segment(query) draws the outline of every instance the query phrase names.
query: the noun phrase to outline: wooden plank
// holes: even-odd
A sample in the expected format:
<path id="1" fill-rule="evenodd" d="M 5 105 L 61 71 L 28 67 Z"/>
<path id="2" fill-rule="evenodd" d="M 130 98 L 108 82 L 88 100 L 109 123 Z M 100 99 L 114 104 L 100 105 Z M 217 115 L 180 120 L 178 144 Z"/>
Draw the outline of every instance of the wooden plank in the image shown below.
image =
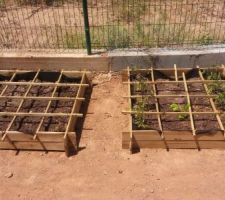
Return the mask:
<path id="1" fill-rule="evenodd" d="M 92 71 L 107 71 L 108 73 L 111 63 L 111 58 L 105 56 L 99 55 L 88 56 L 80 54 L 79 56 L 75 53 L 61 53 L 49 52 L 45 53 L 23 52 L 13 52 L 1 53 L 0 58 L 0 69 L 14 69 L 35 70 L 38 68 L 45 70 L 61 70 L 62 68 L 65 70 L 84 70 L 84 69 Z"/>
<path id="2" fill-rule="evenodd" d="M 61 116 L 59 117 L 66 116 L 64 117 L 68 116 L 66 117 L 70 116 L 83 117 L 83 114 L 79 113 L 71 113 L 73 114 L 67 113 L 44 113 L 32 112 L 34 113 L 30 112 L 30 113 L 25 112 L 21 112 L 17 111 L 19 112 L 0 112 L 0 116 L 28 116 L 43 117 L 52 117 Z"/>
<path id="3" fill-rule="evenodd" d="M 41 143 L 44 145 L 45 149 L 44 149 L 42 145 L 38 142 L 32 141 L 34 142 L 14 142 L 14 144 L 18 150 L 39 150 L 56 151 L 64 151 L 64 142 L 47 142 Z M 7 143 L 9 142 L 4 142 L 0 141 L 0 149 L 10 149 L 14 150 L 14 149 L 11 144 Z"/>
<path id="4" fill-rule="evenodd" d="M 192 133 L 192 131 L 164 131 L 165 139 L 168 140 L 194 140 Z M 206 132 L 198 133 L 198 130 L 196 133 L 196 139 L 199 140 L 219 140 L 223 141 L 224 140 L 223 133 L 222 131 L 218 131 Z"/>
<path id="5" fill-rule="evenodd" d="M 191 141 L 166 141 L 169 149 L 199 149 L 197 148 L 204 149 L 225 149 L 225 141 L 198 141 L 197 143 L 193 140 Z M 166 147 L 163 143 L 163 141 L 135 141 L 133 144 L 133 148 L 159 148 L 166 149 Z M 123 141 L 122 144 L 122 148 L 127 149 L 129 148 L 129 141 Z"/>
<path id="6" fill-rule="evenodd" d="M 123 70 L 121 73 L 122 81 L 123 82 L 127 81 L 128 79 L 128 71 L 127 70 Z"/>
<path id="7" fill-rule="evenodd" d="M 157 115 L 159 114 L 164 115 L 162 114 L 166 115 L 164 114 L 174 115 L 185 114 L 189 114 L 189 112 L 157 112 L 153 111 L 155 112 L 149 111 L 151 112 L 144 111 L 146 112 L 142 112 L 142 114 L 147 115 L 151 114 L 154 115 L 152 114 Z M 192 112 L 192 114 L 209 114 L 209 115 L 213 114 L 217 115 L 215 114 L 225 114 L 225 112 L 219 112 L 221 111 L 214 112 L 210 111 L 200 112 L 194 111 L 196 112 Z M 135 114 L 139 112 L 136 111 L 129 110 L 127 111 L 122 111 L 123 114 Z"/>
<path id="8" fill-rule="evenodd" d="M 194 140 L 192 133 L 192 131 L 164 131 L 164 134 L 165 140 L 175 140 L 179 141 L 186 140 Z M 144 140 L 149 141 L 156 140 L 161 140 L 161 138 L 159 135 L 158 131 L 152 131 L 148 130 L 144 131 L 140 130 L 141 131 L 133 131 L 133 135 L 136 140 L 139 141 Z M 201 141 L 208 140 L 213 140 L 211 141 L 218 140 L 225 141 L 223 136 L 223 132 L 221 131 L 217 131 L 209 132 L 198 134 L 198 132 L 197 130 L 196 139 Z M 127 141 L 129 140 L 129 132 L 123 132 L 122 136 L 122 140 Z"/>
<path id="9" fill-rule="evenodd" d="M 7 134 L 8 138 L 12 141 L 33 141 L 33 135 L 31 134 L 19 133 L 21 132 L 16 133 L 12 133 L 8 132 Z"/>
<path id="10" fill-rule="evenodd" d="M 157 81 L 146 81 L 143 83 L 150 84 L 174 84 L 183 83 L 183 81 L 179 80 L 177 81 L 173 80 L 169 80 L 159 81 L 155 80 Z M 203 80 L 205 81 L 201 80 L 188 80 L 187 83 L 212 83 L 216 81 L 214 80 Z M 131 82 L 123 82 L 123 84 L 128 84 L 128 83 L 132 85 L 138 84 L 141 82 L 137 81 L 133 81 Z M 219 80 L 219 82 L 225 83 L 225 80 Z"/>
<path id="11" fill-rule="evenodd" d="M 44 133 L 38 133 L 38 137 L 41 142 L 64 142 L 64 132 L 60 133 L 51 133 L 46 132 Z M 14 141 L 18 142 L 25 141 L 23 142 L 30 141 L 34 141 L 33 136 L 32 134 L 27 134 L 18 132 L 17 134 L 15 130 L 15 134 L 14 132 L 9 132 L 7 135 L 11 141 L 16 142 Z M 69 132 L 68 135 L 76 135 L 75 131 L 74 133 Z"/>
<path id="12" fill-rule="evenodd" d="M 64 87 L 89 87 L 89 84 L 85 84 L 71 83 L 62 83 L 46 82 L 14 82 L 0 81 L 0 84 L 3 85 L 12 85 L 27 86 L 51 86 L 55 87 L 53 86 Z"/>
<path id="13" fill-rule="evenodd" d="M 133 137 L 137 140 L 160 140 L 162 139 L 160 135 L 160 132 L 158 131 L 142 131 L 134 132 L 133 130 Z M 129 141 L 130 139 L 130 132 L 123 132 L 122 135 L 122 140 L 125 141 Z"/>
<path id="14" fill-rule="evenodd" d="M 160 130 L 161 131 L 157 133 L 160 134 L 161 138 L 161 139 L 165 139 L 164 137 L 162 125 L 161 118 L 160 114 L 157 115 L 157 116 L 159 128 Z M 155 98 L 155 103 L 156 111 L 159 112 L 160 110 L 159 102 L 158 98 Z M 157 89 L 155 84 L 153 84 L 153 88 L 154 96 L 158 95 L 157 94 Z M 152 81 L 155 81 L 154 72 L 153 74 L 153 70 L 151 67 L 151 75 Z"/>

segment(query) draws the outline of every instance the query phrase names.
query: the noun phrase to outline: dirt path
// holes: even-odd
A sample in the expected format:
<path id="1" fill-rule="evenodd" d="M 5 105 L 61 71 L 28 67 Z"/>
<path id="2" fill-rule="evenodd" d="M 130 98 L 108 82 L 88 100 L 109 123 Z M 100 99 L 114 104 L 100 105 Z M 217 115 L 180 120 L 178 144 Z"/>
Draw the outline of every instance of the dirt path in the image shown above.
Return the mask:
<path id="1" fill-rule="evenodd" d="M 127 122 L 127 118 L 121 114 L 121 109 L 126 108 L 126 104 L 121 97 L 124 89 L 118 76 L 113 76 L 110 82 L 105 82 L 94 87 L 92 95 L 98 99 L 90 102 L 89 111 L 95 113 L 86 117 L 84 128 L 94 128 L 91 130 L 82 132 L 81 145 L 84 149 L 80 151 L 78 155 L 68 158 L 62 153 L 21 152 L 16 156 L 14 151 L 0 151 L 0 199 L 8 200 L 21 199 L 47 200 L 52 199 L 64 200 L 75 199 L 89 199 L 94 200 L 107 199 L 125 199 L 184 200 L 195 200 L 199 199 L 210 200 L 220 200 L 224 198 L 225 192 L 225 151 L 215 150 L 203 150 L 199 152 L 196 150 L 171 150 L 169 153 L 164 150 L 143 150 L 139 153 L 131 156 L 128 151 L 121 149 L 121 131 L 126 130 Z"/>

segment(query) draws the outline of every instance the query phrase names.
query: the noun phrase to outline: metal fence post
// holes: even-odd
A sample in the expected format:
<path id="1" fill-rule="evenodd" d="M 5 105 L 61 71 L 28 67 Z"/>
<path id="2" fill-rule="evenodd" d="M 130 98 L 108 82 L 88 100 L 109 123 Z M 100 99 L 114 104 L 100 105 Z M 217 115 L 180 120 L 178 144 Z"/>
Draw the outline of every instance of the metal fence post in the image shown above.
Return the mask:
<path id="1" fill-rule="evenodd" d="M 88 10 L 87 1 L 89 0 L 83 0 L 83 8 L 84 24 L 85 31 L 86 45 L 88 55 L 91 55 L 91 43 L 90 32 L 89 21 L 88 14 Z"/>

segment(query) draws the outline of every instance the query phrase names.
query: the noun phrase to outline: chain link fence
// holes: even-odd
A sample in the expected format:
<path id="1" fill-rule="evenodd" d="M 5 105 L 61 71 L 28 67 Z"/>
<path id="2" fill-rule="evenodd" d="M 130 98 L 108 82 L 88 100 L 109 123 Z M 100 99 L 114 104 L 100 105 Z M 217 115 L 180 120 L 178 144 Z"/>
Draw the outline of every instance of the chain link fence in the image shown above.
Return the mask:
<path id="1" fill-rule="evenodd" d="M 172 48 L 183 47 L 189 47 L 225 43 L 225 0 L 87 0 L 89 28 L 90 34 L 90 45 L 92 49 L 101 49 L 108 50 L 120 48 L 149 48 L 168 47 Z M 84 28 L 84 13 L 82 0 L 0 0 L 0 49 L 27 49 L 32 50 L 61 49 L 65 50 L 70 49 L 87 49 L 87 44 L 85 32 L 88 27 Z"/>

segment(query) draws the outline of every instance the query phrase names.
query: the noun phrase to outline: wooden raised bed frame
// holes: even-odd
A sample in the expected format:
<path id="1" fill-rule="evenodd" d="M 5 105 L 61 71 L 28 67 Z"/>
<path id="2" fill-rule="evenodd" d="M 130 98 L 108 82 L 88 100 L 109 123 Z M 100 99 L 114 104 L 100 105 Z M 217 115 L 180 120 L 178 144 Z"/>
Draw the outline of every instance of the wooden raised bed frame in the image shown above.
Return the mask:
<path id="1" fill-rule="evenodd" d="M 216 106 L 213 100 L 214 95 L 210 95 L 207 84 L 213 82 L 212 80 L 205 80 L 199 67 L 195 68 L 198 70 L 199 76 L 202 80 L 194 80 L 190 81 L 186 80 L 185 74 L 192 69 L 188 68 L 177 68 L 175 64 L 174 68 L 152 69 L 154 68 L 146 69 L 137 69 L 137 70 L 149 72 L 151 73 L 151 80 L 146 82 L 153 85 L 153 97 L 156 103 L 155 104 L 156 112 L 144 112 L 143 115 L 157 115 L 159 130 L 133 130 L 132 121 L 132 115 L 136 113 L 132 108 L 132 104 L 131 102 L 133 98 L 141 98 L 141 95 L 131 95 L 131 85 L 137 83 L 131 81 L 130 76 L 131 69 L 129 67 L 123 72 L 122 77 L 123 83 L 128 86 L 128 96 L 123 97 L 128 99 L 129 109 L 121 113 L 129 115 L 129 130 L 122 133 L 122 147 L 125 149 L 130 149 L 131 152 L 140 150 L 140 148 L 154 148 L 175 149 L 225 149 L 225 136 L 224 125 L 221 120 L 221 116 L 224 112 L 222 113 L 218 111 Z M 177 114 L 177 112 L 160 112 L 159 107 L 159 98 L 173 97 L 178 96 L 187 98 L 187 102 L 191 105 L 190 98 L 192 96 L 196 96 L 189 94 L 187 85 L 192 82 L 195 83 L 202 83 L 204 87 L 206 95 L 196 95 L 200 97 L 202 96 L 208 98 L 210 102 L 213 112 L 192 112 L 192 105 L 190 107 L 188 112 L 179 112 L 181 113 L 188 114 L 190 119 L 191 131 L 183 131 L 163 130 L 163 128 L 161 120 L 161 116 L 165 114 L 170 115 Z M 154 79 L 154 71 L 159 71 L 164 74 L 174 79 L 172 80 L 163 82 L 172 84 L 183 83 L 185 90 L 185 95 L 157 95 L 156 85 L 161 82 Z M 211 114 L 215 115 L 220 129 L 219 131 L 213 131 L 205 132 L 202 134 L 197 134 L 195 129 L 195 125 L 193 117 L 193 114 Z M 215 69 L 224 73 L 224 66 Z M 221 80 L 222 83 L 225 83 L 225 80 Z M 182 80 L 178 79 L 178 77 L 182 77 Z"/>
<path id="2" fill-rule="evenodd" d="M 43 72 L 39 70 L 35 72 L 31 71 L 19 70 L 0 70 L 0 75 L 7 76 L 11 77 L 9 81 L 0 81 L 0 85 L 2 85 L 3 89 L 0 93 L 0 99 L 16 99 L 20 102 L 16 112 L 0 112 L 0 116 L 11 116 L 13 117 L 6 130 L 4 131 L 0 131 L 0 149 L 23 150 L 33 150 L 56 151 L 65 151 L 66 155 L 68 156 L 77 152 L 77 148 L 76 133 L 74 129 L 78 118 L 84 116 L 80 111 L 82 101 L 86 101 L 85 100 L 84 96 L 86 88 L 90 86 L 89 81 L 87 77 L 88 72 L 76 71 L 68 71 L 60 70 L 58 80 L 55 82 L 35 82 L 35 79 Z M 10 131 L 10 127 L 17 116 L 36 116 L 41 117 L 41 119 L 35 134 L 31 134 L 15 131 Z M 65 132 L 59 132 L 41 131 L 40 128 L 44 120 L 44 117 L 54 117 L 57 116 L 68 116 L 68 123 L 66 126 Z M 40 113 L 34 112 L 28 113 L 19 111 L 24 101 L 25 100 L 39 100 L 48 101 L 47 107 L 45 108 L 45 112 Z M 52 113 L 48 111 L 53 100 L 73 100 L 73 106 L 70 113 Z M 52 86 L 54 87 L 53 91 L 50 96 L 27 96 L 32 86 Z M 56 91 L 59 86 L 61 87 L 66 86 L 74 87 L 78 87 L 76 96 L 72 97 L 55 97 L 54 95 Z M 4 96 L 4 93 L 9 85 L 25 85 L 27 89 L 24 95 L 18 96 Z M 13 79 L 16 75 L 29 73 L 30 72 L 35 73 L 33 80 L 29 82 L 14 82 Z M 60 83 L 62 76 L 70 77 L 71 78 L 78 77 L 81 79 L 80 83 Z"/>

